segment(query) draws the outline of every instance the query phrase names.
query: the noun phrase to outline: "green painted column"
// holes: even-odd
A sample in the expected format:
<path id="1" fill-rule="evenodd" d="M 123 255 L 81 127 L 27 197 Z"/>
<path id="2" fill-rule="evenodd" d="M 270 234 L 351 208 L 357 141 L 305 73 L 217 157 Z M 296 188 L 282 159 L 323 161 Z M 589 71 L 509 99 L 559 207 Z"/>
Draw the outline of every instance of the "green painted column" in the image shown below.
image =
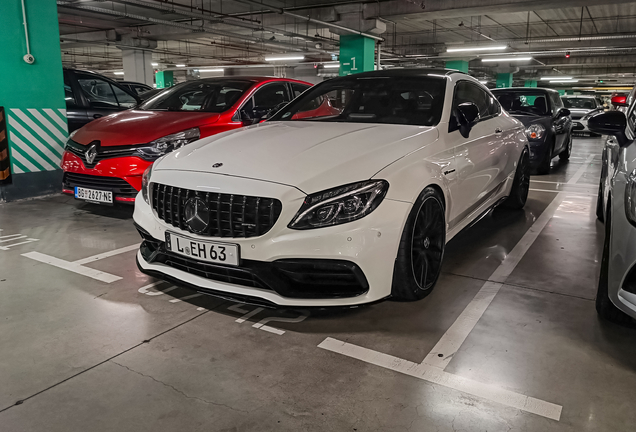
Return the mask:
<path id="1" fill-rule="evenodd" d="M 60 164 L 63 150 L 68 134 L 57 8 L 56 2 L 48 0 L 29 0 L 25 2 L 26 21 L 28 28 L 29 49 L 34 61 L 25 61 L 27 48 L 21 0 L 2 0 L 0 34 L 0 59 L 2 59 L 0 71 L 0 105 L 3 109 L 6 123 L 11 176 L 9 181 L 0 182 L 0 201 L 9 200 L 60 192 L 62 178 Z"/>
<path id="2" fill-rule="evenodd" d="M 560 96 L 562 96 L 566 94 L 565 91 L 566 90 L 559 89 L 558 91 Z"/>
<path id="3" fill-rule="evenodd" d="M 375 42 L 373 39 L 358 35 L 340 35 L 340 66 L 339 75 L 344 76 L 362 72 L 373 71 L 375 67 Z"/>
<path id="4" fill-rule="evenodd" d="M 503 88 L 512 87 L 513 79 L 513 74 L 511 73 L 497 73 L 496 80 L 496 87 L 499 88 Z"/>
<path id="5" fill-rule="evenodd" d="M 535 88 L 538 86 L 538 82 L 535 80 L 526 80 L 524 84 L 524 87 L 531 87 Z"/>
<path id="6" fill-rule="evenodd" d="M 456 60 L 452 61 L 447 61 L 445 64 L 445 68 L 448 69 L 459 70 L 457 71 L 468 73 L 468 61 L 460 60 Z"/>
<path id="7" fill-rule="evenodd" d="M 159 71 L 155 73 L 156 87 L 159 88 L 166 88 L 170 87 L 174 85 L 173 71 Z"/>

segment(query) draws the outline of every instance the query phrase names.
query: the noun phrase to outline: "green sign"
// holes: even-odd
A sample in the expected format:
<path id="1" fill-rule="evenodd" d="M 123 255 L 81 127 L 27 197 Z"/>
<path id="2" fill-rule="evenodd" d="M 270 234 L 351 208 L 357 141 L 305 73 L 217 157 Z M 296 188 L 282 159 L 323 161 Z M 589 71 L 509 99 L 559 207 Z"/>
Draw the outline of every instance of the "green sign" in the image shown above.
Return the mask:
<path id="1" fill-rule="evenodd" d="M 174 85 L 173 71 L 160 71 L 155 74 L 156 80 L 156 87 L 159 88 L 166 88 L 170 87 Z"/>
<path id="2" fill-rule="evenodd" d="M 373 71 L 375 67 L 375 40 L 366 37 L 357 35 L 344 35 L 340 37 L 340 68 L 339 75 L 344 76 L 362 72 Z"/>

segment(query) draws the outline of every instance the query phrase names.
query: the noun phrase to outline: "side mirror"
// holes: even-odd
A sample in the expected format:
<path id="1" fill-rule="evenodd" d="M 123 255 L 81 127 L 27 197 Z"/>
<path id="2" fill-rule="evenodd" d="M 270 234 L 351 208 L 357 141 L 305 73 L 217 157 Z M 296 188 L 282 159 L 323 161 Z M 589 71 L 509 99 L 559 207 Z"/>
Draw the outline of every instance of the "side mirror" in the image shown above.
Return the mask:
<path id="1" fill-rule="evenodd" d="M 466 102 L 461 104 L 457 107 L 456 114 L 457 119 L 459 127 L 459 131 L 464 138 L 468 138 L 470 131 L 472 127 L 480 118 L 479 109 L 474 103 L 470 102 Z"/>
<path id="2" fill-rule="evenodd" d="M 561 117 L 565 117 L 570 115 L 571 113 L 571 111 L 569 109 L 565 108 L 561 108 L 559 111 L 558 116 Z"/>
<path id="3" fill-rule="evenodd" d="M 240 113 L 240 118 L 242 125 L 243 126 L 247 126 L 251 125 L 256 122 L 255 121 L 245 110 L 241 110 Z"/>
<path id="4" fill-rule="evenodd" d="M 627 101 L 627 96 L 623 95 L 619 95 L 621 96 L 615 96 L 611 98 L 611 104 L 618 107 L 624 107 L 628 106 Z"/>
<path id="5" fill-rule="evenodd" d="M 588 119 L 588 129 L 593 132 L 598 134 L 611 135 L 615 136 L 620 147 L 628 147 L 633 141 L 628 138 L 626 134 L 627 120 L 625 114 L 619 111 L 611 111 L 594 115 Z"/>

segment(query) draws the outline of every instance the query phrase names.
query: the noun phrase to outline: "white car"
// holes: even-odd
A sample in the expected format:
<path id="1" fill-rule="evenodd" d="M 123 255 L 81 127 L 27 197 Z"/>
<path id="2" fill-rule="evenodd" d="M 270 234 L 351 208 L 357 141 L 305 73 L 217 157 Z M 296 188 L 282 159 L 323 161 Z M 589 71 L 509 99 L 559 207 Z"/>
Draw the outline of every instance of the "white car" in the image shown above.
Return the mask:
<path id="1" fill-rule="evenodd" d="M 589 130 L 587 123 L 590 117 L 604 111 L 604 107 L 601 101 L 594 95 L 565 95 L 561 97 L 565 108 L 569 109 L 573 123 L 572 131 L 576 133 L 594 133 Z"/>
<path id="2" fill-rule="evenodd" d="M 438 278 L 446 242 L 499 203 L 518 210 L 524 206 L 529 188 L 529 153 L 524 124 L 506 114 L 489 90 L 467 74 L 445 70 L 419 69 L 362 73 L 323 82 L 302 94 L 264 123 L 238 131 L 219 134 L 191 143 L 158 160 L 145 174 L 142 190 L 135 203 L 134 220 L 144 240 L 137 256 L 139 269 L 144 273 L 217 296 L 272 306 L 355 306 L 385 299 L 416 300 L 428 295 Z"/>
<path id="3" fill-rule="evenodd" d="M 603 152 L 603 165 L 596 210 L 598 218 L 605 223 L 605 238 L 596 301 L 596 308 L 599 315 L 608 320 L 623 323 L 629 323 L 636 319 L 636 146 L 634 142 L 636 135 L 636 104 L 633 100 L 627 110 L 627 117 L 622 111 L 612 111 L 591 117 L 588 124 L 591 130 L 596 133 L 610 135 Z"/>

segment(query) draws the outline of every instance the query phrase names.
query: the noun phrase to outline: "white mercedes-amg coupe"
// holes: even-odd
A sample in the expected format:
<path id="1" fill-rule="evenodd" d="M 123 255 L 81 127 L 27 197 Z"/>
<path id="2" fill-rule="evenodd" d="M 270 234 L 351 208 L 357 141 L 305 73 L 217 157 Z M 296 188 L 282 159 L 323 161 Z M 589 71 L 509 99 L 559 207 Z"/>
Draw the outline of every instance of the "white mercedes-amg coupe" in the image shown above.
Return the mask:
<path id="1" fill-rule="evenodd" d="M 385 299 L 418 300 L 430 293 L 438 278 L 447 241 L 498 204 L 518 210 L 524 206 L 529 188 L 529 162 L 528 143 L 523 124 L 506 113 L 485 86 L 466 74 L 447 70 L 419 69 L 369 72 L 329 80 L 309 89 L 262 124 L 205 138 L 186 145 L 156 161 L 144 175 L 142 190 L 135 204 L 134 220 L 144 240 L 137 255 L 138 266 L 144 273 L 217 296 L 272 306 L 355 306 Z"/>

